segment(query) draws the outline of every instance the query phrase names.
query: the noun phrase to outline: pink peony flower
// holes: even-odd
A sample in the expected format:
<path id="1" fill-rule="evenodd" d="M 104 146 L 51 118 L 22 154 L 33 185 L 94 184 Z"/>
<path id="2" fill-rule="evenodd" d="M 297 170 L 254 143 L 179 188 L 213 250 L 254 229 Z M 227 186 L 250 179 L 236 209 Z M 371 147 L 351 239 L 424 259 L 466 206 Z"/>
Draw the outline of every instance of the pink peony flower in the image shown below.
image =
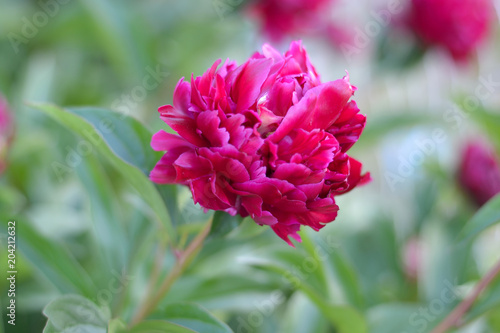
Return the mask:
<path id="1" fill-rule="evenodd" d="M 460 60 L 464 60 L 474 51 L 487 35 L 492 21 L 492 14 L 493 8 L 491 0 L 412 0 L 408 17 L 408 24 L 416 34 L 425 44 L 442 46 L 450 52 L 455 59 Z"/>
<path id="2" fill-rule="evenodd" d="M 250 13 L 260 21 L 264 32 L 272 41 L 281 41 L 287 36 L 292 36 L 296 34 L 322 34 L 336 46 L 351 39 L 350 34 L 341 26 L 334 25 L 328 18 L 329 7 L 335 2 L 332 0 L 258 0 L 250 3 Z"/>
<path id="3" fill-rule="evenodd" d="M 462 157 L 459 173 L 459 180 L 462 186 L 479 206 L 481 206 L 494 196 L 500 192 L 500 165 L 498 157 L 493 150 L 478 142 L 468 144 Z"/>
<path id="4" fill-rule="evenodd" d="M 268 225 L 283 239 L 291 245 L 288 235 L 300 241 L 297 233 L 303 224 L 317 230 L 336 218 L 338 209 L 334 197 L 349 191 L 359 184 L 369 180 L 369 175 L 361 175 L 361 163 L 347 155 L 347 151 L 358 139 L 365 125 L 365 116 L 361 115 L 355 101 L 349 101 L 356 88 L 350 85 L 348 77 L 323 84 L 300 42 L 293 42 L 284 56 L 268 45 L 263 46 L 263 53 L 256 53 L 242 65 L 227 61 L 219 67 L 220 59 L 201 77 L 191 78 L 191 83 L 180 80 L 174 92 L 173 104 L 159 107 L 160 116 L 178 135 L 160 131 L 153 136 L 151 144 L 154 150 L 167 151 L 151 172 L 150 179 L 159 184 L 175 183 L 189 186 L 195 202 L 208 209 L 225 211 L 233 215 L 250 216 L 260 225 Z"/>
<path id="5" fill-rule="evenodd" d="M 7 102 L 0 94 L 0 175 L 5 170 L 6 166 L 6 157 L 7 151 L 11 141 L 13 134 L 13 123 L 8 107 Z"/>

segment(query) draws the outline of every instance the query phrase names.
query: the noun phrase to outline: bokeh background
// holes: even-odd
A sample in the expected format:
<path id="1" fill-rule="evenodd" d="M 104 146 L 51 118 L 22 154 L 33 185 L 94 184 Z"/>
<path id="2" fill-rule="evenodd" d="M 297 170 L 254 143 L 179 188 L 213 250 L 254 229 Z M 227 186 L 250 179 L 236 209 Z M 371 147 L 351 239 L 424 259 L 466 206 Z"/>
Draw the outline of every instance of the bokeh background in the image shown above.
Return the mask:
<path id="1" fill-rule="evenodd" d="M 292 249 L 266 228 L 260 228 L 247 219 L 223 238 L 209 239 L 203 251 L 168 295 L 165 303 L 181 300 L 197 302 L 238 332 L 336 332 L 307 296 L 273 267 L 278 267 L 323 291 L 329 302 L 353 306 L 366 316 L 370 332 L 384 333 L 425 332 L 446 315 L 474 283 L 492 267 L 500 252 L 500 229 L 496 226 L 482 233 L 463 252 L 452 250 L 456 237 L 478 208 L 470 193 L 458 182 L 459 167 L 467 143 L 479 141 L 498 153 L 500 144 L 500 45 L 498 28 L 499 2 L 494 2 L 492 26 L 487 37 L 466 61 L 456 61 L 441 47 L 419 50 L 411 36 L 400 32 L 400 14 L 391 16 L 387 25 L 373 13 L 387 8 L 389 1 L 339 0 L 322 14 L 339 33 L 323 30 L 291 32 L 279 40 L 269 40 L 249 2 L 242 0 L 115 0 L 54 0 L 50 1 L 0 0 L 0 91 L 9 104 L 14 132 L 5 157 L 6 169 L 0 177 L 1 256 L 2 278 L 6 267 L 6 222 L 13 219 L 18 223 L 17 266 L 17 324 L 14 331 L 2 314 L 4 332 L 41 332 L 46 322 L 41 310 L 59 295 L 69 293 L 83 294 L 91 300 L 110 303 L 113 315 L 128 319 L 155 265 L 155 225 L 149 221 L 150 209 L 110 164 L 95 152 L 75 155 L 81 139 L 28 103 L 47 102 L 63 106 L 98 106 L 134 116 L 154 132 L 167 126 L 158 118 L 157 107 L 171 103 L 174 86 L 180 78 L 200 75 L 218 59 L 231 58 L 241 64 L 267 41 L 284 52 L 292 39 L 301 39 L 324 82 L 341 78 L 347 69 L 351 83 L 359 88 L 354 97 L 362 113 L 367 115 L 367 128 L 350 153 L 372 174 L 373 182 L 337 199 L 340 207 L 339 217 L 319 233 L 307 232 L 308 240 Z M 459 332 L 500 332 L 500 292 L 498 280 L 491 296 Z M 180 229 L 196 228 L 204 215 L 190 206 L 190 194 L 180 187 L 173 199 L 191 220 Z M 321 246 L 328 251 L 324 276 L 308 266 L 308 246 Z M 108 299 L 103 293 L 113 276 L 123 273 L 132 281 Z M 459 291 L 457 299 L 428 308 L 450 286 Z M 102 259 L 102 245 L 115 249 L 117 258 L 111 266 Z M 0 281 L 2 312 L 7 301 L 7 282 L 3 277 Z M 173 257 L 167 248 L 164 260 L 167 268 Z M 418 310 L 429 309 L 432 319 L 426 319 Z M 98 228 L 111 220 L 117 229 Z"/>

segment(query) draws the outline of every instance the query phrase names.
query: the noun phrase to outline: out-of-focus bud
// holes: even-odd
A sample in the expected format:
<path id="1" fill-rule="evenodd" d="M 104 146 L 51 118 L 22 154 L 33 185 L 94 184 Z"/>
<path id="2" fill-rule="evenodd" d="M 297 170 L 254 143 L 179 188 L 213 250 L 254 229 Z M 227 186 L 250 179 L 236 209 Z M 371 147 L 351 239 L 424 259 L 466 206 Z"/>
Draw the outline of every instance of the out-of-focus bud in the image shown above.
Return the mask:
<path id="1" fill-rule="evenodd" d="M 500 165 L 498 157 L 492 149 L 479 142 L 472 142 L 467 145 L 463 154 L 459 172 L 459 181 L 472 199 L 480 206 L 481 206 L 498 193 L 500 193 Z"/>

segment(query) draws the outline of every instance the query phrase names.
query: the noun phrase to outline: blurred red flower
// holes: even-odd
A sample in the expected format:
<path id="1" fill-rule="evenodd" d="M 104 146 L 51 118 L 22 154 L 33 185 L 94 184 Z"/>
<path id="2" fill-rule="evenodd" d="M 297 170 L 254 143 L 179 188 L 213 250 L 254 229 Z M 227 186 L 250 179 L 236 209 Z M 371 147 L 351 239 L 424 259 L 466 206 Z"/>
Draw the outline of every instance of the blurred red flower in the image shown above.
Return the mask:
<path id="1" fill-rule="evenodd" d="M 491 0 L 412 0 L 408 16 L 408 25 L 412 28 L 415 33 L 425 44 L 441 46 L 448 50 L 456 60 L 465 60 L 478 46 L 483 41 L 487 35 L 493 19 L 493 8 Z"/>
<path id="2" fill-rule="evenodd" d="M 244 65 L 237 66 L 235 62 L 226 61 L 221 67 L 219 59 L 202 77 L 191 78 L 191 84 L 181 79 L 175 88 L 173 104 L 159 107 L 161 117 L 178 135 L 160 131 L 153 136 L 151 144 L 154 150 L 167 151 L 151 172 L 150 179 L 157 183 L 177 183 L 189 186 L 195 202 L 208 209 L 225 211 L 233 215 L 250 216 L 260 225 L 269 225 L 277 234 L 291 245 L 288 235 L 300 241 L 297 233 L 303 224 L 317 231 L 336 218 L 338 209 L 334 197 L 349 191 L 359 184 L 369 180 L 369 175 L 361 175 L 361 163 L 345 154 L 358 139 L 365 125 L 365 116 L 361 115 L 355 101 L 349 101 L 356 88 L 349 83 L 348 77 L 323 84 L 300 42 L 294 42 L 283 56 L 270 46 L 265 44 L 262 53 L 255 53 Z"/>
<path id="3" fill-rule="evenodd" d="M 498 157 L 493 150 L 479 142 L 476 142 L 468 144 L 463 154 L 459 172 L 459 179 L 461 184 L 476 203 L 480 206 L 486 203 L 487 201 L 500 192 L 500 165 Z"/>

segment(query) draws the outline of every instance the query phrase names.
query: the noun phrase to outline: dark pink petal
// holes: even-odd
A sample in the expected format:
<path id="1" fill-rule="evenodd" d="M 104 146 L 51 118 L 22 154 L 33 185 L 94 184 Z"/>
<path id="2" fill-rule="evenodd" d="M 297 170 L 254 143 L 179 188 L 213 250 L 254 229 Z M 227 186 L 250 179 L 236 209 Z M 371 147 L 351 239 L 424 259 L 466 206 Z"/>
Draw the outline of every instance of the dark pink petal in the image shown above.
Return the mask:
<path id="1" fill-rule="evenodd" d="M 331 198 L 324 198 L 308 202 L 307 207 L 311 210 L 311 215 L 314 220 L 325 223 L 332 221 L 336 218 L 339 207 L 335 203 L 335 201 Z"/>
<path id="2" fill-rule="evenodd" d="M 160 130 L 160 131 L 154 134 L 152 138 L 151 145 L 152 148 L 157 151 L 167 151 L 174 148 L 183 147 L 193 149 L 195 146 L 190 143 L 180 136 L 165 132 L 164 130 Z"/>
<path id="3" fill-rule="evenodd" d="M 309 74 L 312 80 L 317 82 L 319 85 L 319 79 L 320 80 L 319 76 L 314 67 L 311 63 L 305 49 L 300 41 L 295 41 L 291 43 L 290 50 L 285 55 L 291 55 L 295 61 L 299 64 L 302 72 Z"/>
<path id="4" fill-rule="evenodd" d="M 254 218 L 257 223 L 261 225 L 266 225 L 273 226 L 277 224 L 278 222 L 277 218 L 271 213 L 267 211 L 263 211 L 261 215 L 259 216 L 255 216 Z"/>
<path id="5" fill-rule="evenodd" d="M 153 169 L 150 173 L 149 178 L 154 182 L 160 184 L 172 184 L 176 182 L 176 172 L 173 166 L 173 162 L 178 158 L 178 155 L 171 155 L 165 154 L 157 163 Z"/>
<path id="6" fill-rule="evenodd" d="M 210 161 L 214 171 L 232 181 L 239 183 L 248 181 L 250 178 L 247 170 L 245 166 L 241 162 L 236 159 L 225 157 L 219 153 L 215 153 L 210 150 L 206 149 L 207 150 L 200 150 L 200 155 Z"/>
<path id="7" fill-rule="evenodd" d="M 301 239 L 297 232 L 300 231 L 300 225 L 299 223 L 291 224 L 283 224 L 277 223 L 271 226 L 274 232 L 281 238 L 287 242 L 290 246 L 295 247 L 292 242 L 288 239 L 289 236 L 295 239 L 296 241 L 301 242 Z"/>
<path id="8" fill-rule="evenodd" d="M 241 197 L 241 202 L 242 206 L 244 206 L 252 218 L 259 217 L 261 217 L 263 213 L 262 210 L 262 206 L 263 202 L 262 198 L 257 195 L 253 195 L 247 194 Z M 269 222 L 267 222 L 263 224 L 269 224 Z"/>
<path id="9" fill-rule="evenodd" d="M 349 168 L 347 180 L 347 186 L 341 190 L 340 188 L 336 190 L 336 194 L 343 194 L 348 192 L 358 185 L 361 185 L 370 181 L 371 179 L 369 172 L 363 175 L 361 174 L 362 168 L 362 164 L 358 161 L 350 157 L 349 156 L 348 166 Z"/>
<path id="10" fill-rule="evenodd" d="M 181 110 L 174 107 L 170 105 L 159 107 L 159 111 L 161 115 L 160 118 L 164 121 L 182 137 L 191 143 L 197 146 L 205 146 L 209 143 L 197 133 L 197 127 L 195 119 Z"/>
<path id="11" fill-rule="evenodd" d="M 191 105 L 190 109 L 197 112 L 207 110 L 208 106 L 206 102 L 200 92 L 198 84 L 197 85 L 194 78 L 192 74 L 191 79 Z M 199 78 L 197 78 L 198 82 L 200 81 Z"/>
<path id="12" fill-rule="evenodd" d="M 182 111 L 182 112 L 187 114 L 190 106 L 191 92 L 191 88 L 189 83 L 184 81 L 184 78 L 181 78 L 178 83 L 174 91 L 174 93 L 173 104 L 175 108 Z"/>
<path id="13" fill-rule="evenodd" d="M 338 124 L 350 121 L 350 120 L 358 114 L 360 110 L 359 109 L 355 101 L 350 101 L 344 108 L 341 112 L 339 117 L 335 122 L 335 124 Z"/>
<path id="14" fill-rule="evenodd" d="M 176 181 L 181 182 L 185 182 L 191 179 L 195 179 L 200 177 L 205 176 L 213 172 L 213 167 L 211 162 L 207 159 L 203 157 L 199 156 L 193 151 L 187 151 L 179 156 L 174 162 L 174 166 L 177 174 Z"/>
<path id="15" fill-rule="evenodd" d="M 311 172 L 309 168 L 302 164 L 287 163 L 283 163 L 278 166 L 275 171 L 273 175 L 274 178 L 285 180 L 295 185 L 299 185 L 305 182 L 306 179 L 310 176 Z"/>
<path id="16" fill-rule="evenodd" d="M 258 129 L 258 131 L 261 135 L 265 136 L 266 135 L 270 132 L 274 132 L 278 127 L 283 118 L 284 117 L 278 116 L 273 112 L 269 110 L 264 106 L 258 106 L 261 123 L 261 124 Z"/>
<path id="17" fill-rule="evenodd" d="M 277 116 L 285 116 L 288 110 L 292 105 L 292 98 L 293 94 L 296 90 L 297 81 L 291 78 L 287 78 L 281 80 L 274 85 L 269 92 L 268 101 L 265 106 L 265 107 L 271 111 Z"/>
<path id="18" fill-rule="evenodd" d="M 221 62 L 221 59 L 218 59 L 212 66 L 201 78 L 201 79 L 198 85 L 198 89 L 200 93 L 201 96 L 209 96 L 212 85 L 217 68 Z"/>
<path id="19" fill-rule="evenodd" d="M 302 99 L 296 105 L 292 106 L 276 131 L 268 138 L 274 142 L 281 140 L 291 131 L 296 128 L 301 128 L 308 131 L 315 129 L 324 129 L 330 127 L 340 115 L 340 113 L 347 103 L 353 93 L 353 89 L 346 79 L 342 79 L 326 83 L 308 90 Z"/>
<path id="20" fill-rule="evenodd" d="M 197 118 L 197 127 L 203 136 L 203 137 L 207 139 L 210 145 L 214 147 L 219 147 L 223 146 L 227 144 L 230 138 L 229 133 L 223 128 L 219 128 L 220 123 L 220 119 L 217 111 L 204 111 L 199 114 Z"/>
<path id="21" fill-rule="evenodd" d="M 250 59 L 244 66 L 243 70 L 236 79 L 232 88 L 231 94 L 232 98 L 237 104 L 236 112 L 239 113 L 249 108 L 256 103 L 263 84 L 268 76 L 272 61 L 269 59 Z"/>
<path id="22" fill-rule="evenodd" d="M 231 207 L 231 206 L 223 202 L 217 197 L 213 191 L 212 184 L 213 176 L 205 176 L 200 178 L 195 179 L 190 182 L 190 187 L 193 197 L 193 201 L 203 207 L 208 209 L 217 210 L 225 210 Z"/>
<path id="23" fill-rule="evenodd" d="M 297 188 L 303 192 L 306 196 L 307 200 L 313 200 L 317 198 L 323 188 L 324 182 L 322 179 L 321 181 L 317 183 L 303 184 L 298 185 Z"/>

